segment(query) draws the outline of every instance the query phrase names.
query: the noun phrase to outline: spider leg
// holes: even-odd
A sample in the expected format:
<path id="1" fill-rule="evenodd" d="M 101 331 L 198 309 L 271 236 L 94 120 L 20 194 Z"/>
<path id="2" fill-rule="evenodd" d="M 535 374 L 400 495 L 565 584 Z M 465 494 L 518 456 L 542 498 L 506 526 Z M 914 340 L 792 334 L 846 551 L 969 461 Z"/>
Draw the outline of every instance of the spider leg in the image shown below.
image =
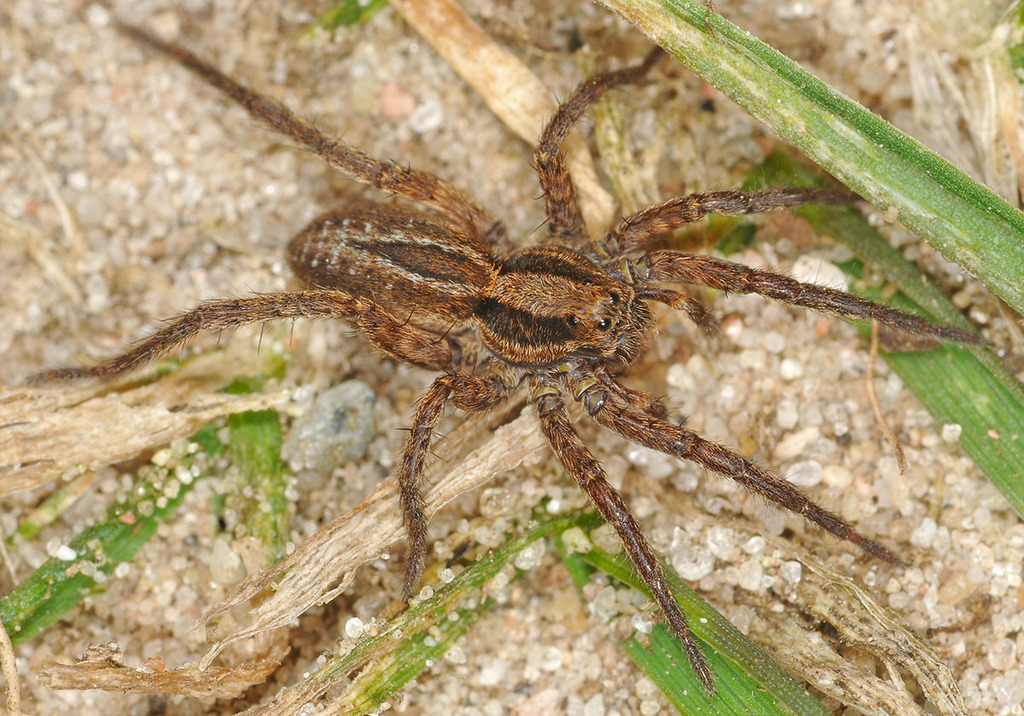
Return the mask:
<path id="1" fill-rule="evenodd" d="M 610 231 L 603 243 L 606 251 L 613 257 L 643 249 L 651 238 L 673 231 L 709 215 L 744 215 L 796 207 L 810 203 L 832 204 L 849 202 L 856 197 L 848 191 L 826 188 L 782 187 L 750 192 L 728 190 L 689 195 L 673 199 L 641 211 L 623 219 L 616 228 Z"/>
<path id="2" fill-rule="evenodd" d="M 719 444 L 709 441 L 693 431 L 651 416 L 640 407 L 613 399 L 589 398 L 583 404 L 597 406 L 590 413 L 599 424 L 631 441 L 673 456 L 694 462 L 714 472 L 734 480 L 750 491 L 779 506 L 800 515 L 842 539 L 855 544 L 873 556 L 896 565 L 901 561 L 886 548 L 861 534 L 839 517 L 819 506 L 790 483 Z M 571 375 L 566 375 L 568 381 L 579 379 Z"/>
<path id="3" fill-rule="evenodd" d="M 624 402 L 637 406 L 644 412 L 654 418 L 663 419 L 667 418 L 668 410 L 660 400 L 646 393 L 632 389 L 615 380 L 611 371 L 604 364 L 598 364 L 593 367 L 593 375 L 605 388 L 609 392 Z"/>
<path id="4" fill-rule="evenodd" d="M 578 87 L 570 97 L 560 105 L 556 113 L 545 126 L 534 154 L 534 161 L 544 196 L 549 234 L 557 240 L 580 244 L 585 240 L 585 232 L 575 187 L 567 167 L 565 156 L 561 147 L 584 112 L 608 90 L 621 85 L 640 81 L 662 55 L 660 48 L 655 48 L 640 65 L 591 77 Z"/>
<path id="5" fill-rule="evenodd" d="M 739 294 L 757 294 L 779 301 L 843 317 L 878 321 L 883 324 L 911 333 L 966 343 L 980 344 L 981 339 L 972 332 L 948 326 L 934 324 L 922 318 L 846 292 L 802 282 L 778 273 L 753 268 L 711 256 L 669 251 L 655 251 L 646 256 L 646 269 L 638 272 L 635 279 L 642 285 L 646 282 L 667 282 L 699 285 Z"/>
<path id="6" fill-rule="evenodd" d="M 434 175 L 376 159 L 361 151 L 323 133 L 310 123 L 282 105 L 242 85 L 187 50 L 162 41 L 141 28 L 119 22 L 118 29 L 138 42 L 171 58 L 240 105 L 254 118 L 280 133 L 303 145 L 342 173 L 385 192 L 393 192 L 414 201 L 432 206 L 456 225 L 479 237 L 498 244 L 503 237 L 504 229 L 487 211 L 476 205 L 447 183 Z"/>
<path id="7" fill-rule="evenodd" d="M 424 569 L 427 547 L 427 514 L 420 487 L 425 461 L 429 454 L 434 429 L 444 413 L 445 406 L 450 402 L 466 412 L 479 412 L 493 408 L 506 398 L 509 387 L 498 373 L 483 377 L 452 372 L 439 376 L 422 397 L 415 413 L 397 475 L 403 519 L 409 537 L 409 548 L 402 597 L 407 601 L 413 596 Z"/>
<path id="8" fill-rule="evenodd" d="M 584 491 L 605 520 L 614 527 L 630 559 L 662 610 L 673 632 L 682 644 L 692 667 L 702 685 L 712 695 L 715 691 L 714 681 L 706 660 L 695 641 L 685 617 L 671 593 L 656 554 L 621 496 L 607 481 L 604 470 L 580 438 L 571 422 L 563 400 L 557 391 L 542 387 L 537 402 L 542 431 L 568 472 Z"/>
<path id="9" fill-rule="evenodd" d="M 646 286 L 636 288 L 636 297 L 663 303 L 674 309 L 684 311 L 695 325 L 708 337 L 716 335 L 720 326 L 716 318 L 700 300 L 681 292 L 663 288 Z"/>
<path id="10" fill-rule="evenodd" d="M 293 318 L 341 318 L 349 320 L 379 348 L 395 358 L 429 368 L 441 369 L 450 366 L 452 359 L 451 348 L 448 342 L 431 333 L 399 321 L 381 309 L 370 299 L 353 297 L 344 292 L 311 290 L 302 292 L 258 295 L 243 298 L 208 301 L 172 320 L 163 328 L 122 354 L 94 367 L 56 369 L 35 375 L 30 380 L 34 382 L 69 380 L 88 377 L 109 380 L 147 363 L 190 341 L 202 331 L 227 329 L 244 325 Z"/>

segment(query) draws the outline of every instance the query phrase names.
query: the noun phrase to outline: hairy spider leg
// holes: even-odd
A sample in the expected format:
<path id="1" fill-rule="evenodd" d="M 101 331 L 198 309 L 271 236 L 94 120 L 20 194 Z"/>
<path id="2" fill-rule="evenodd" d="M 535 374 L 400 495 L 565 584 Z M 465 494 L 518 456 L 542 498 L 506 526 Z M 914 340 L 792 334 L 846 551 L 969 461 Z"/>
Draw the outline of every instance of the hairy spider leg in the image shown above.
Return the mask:
<path id="1" fill-rule="evenodd" d="M 325 134 L 284 106 L 245 87 L 189 51 L 158 39 L 147 31 L 135 26 L 119 23 L 118 29 L 142 44 L 171 58 L 241 106 L 254 118 L 279 133 L 303 145 L 330 165 L 348 176 L 383 191 L 398 194 L 410 200 L 431 206 L 461 228 L 492 243 L 499 243 L 504 237 L 504 227 L 484 209 L 478 206 L 449 184 L 432 174 L 376 159 L 358 149 Z"/>
<path id="2" fill-rule="evenodd" d="M 416 410 L 397 474 L 403 520 L 409 537 L 409 548 L 402 596 L 407 600 L 414 596 L 424 568 L 428 542 L 427 527 L 428 517 L 420 489 L 425 461 L 429 454 L 433 433 L 449 402 L 467 412 L 481 412 L 496 407 L 506 398 L 509 388 L 497 372 L 484 377 L 451 372 L 438 377 L 422 397 Z"/>
<path id="3" fill-rule="evenodd" d="M 634 278 L 639 284 L 666 282 L 698 285 L 738 294 L 756 294 L 782 302 L 842 317 L 876 321 L 909 333 L 970 344 L 982 343 L 982 339 L 972 332 L 945 325 L 938 325 L 915 315 L 839 290 L 803 282 L 775 272 L 758 269 L 711 256 L 671 251 L 656 251 L 647 255 L 642 261 L 646 268 L 635 273 Z"/>
<path id="4" fill-rule="evenodd" d="M 668 417 L 668 411 L 662 401 L 642 391 L 632 389 L 617 381 L 610 370 L 605 365 L 599 365 L 588 366 L 597 380 L 609 392 L 621 400 L 630 404 L 639 406 L 642 411 L 655 418 L 664 419 Z M 573 369 L 579 370 L 578 366 Z"/>
<path id="5" fill-rule="evenodd" d="M 39 382 L 89 378 L 112 379 L 151 361 L 188 342 L 202 331 L 217 331 L 244 325 L 293 318 L 325 318 L 346 319 L 362 332 L 378 348 L 397 359 L 429 368 L 439 369 L 450 365 L 452 360 L 450 345 L 433 334 L 394 318 L 370 299 L 353 297 L 341 291 L 310 290 L 292 293 L 266 294 L 242 298 L 208 301 L 168 322 L 166 326 L 151 336 L 138 342 L 129 350 L 97 366 L 55 369 L 35 375 L 29 380 Z"/>
<path id="6" fill-rule="evenodd" d="M 732 293 L 753 294 L 843 317 L 873 320 L 910 333 L 965 343 L 981 344 L 982 339 L 971 331 L 936 324 L 909 313 L 842 291 L 803 282 L 775 272 L 756 269 L 711 256 L 673 251 L 652 251 L 629 269 L 627 279 L 637 284 L 638 296 L 661 302 L 683 310 L 701 327 L 708 326 L 706 312 L 695 300 L 650 284 L 677 283 L 709 287 Z M 601 244 L 612 262 L 631 252 L 644 249 L 651 238 L 675 230 L 709 215 L 742 215 L 796 207 L 809 203 L 842 203 L 854 196 L 842 189 L 783 187 L 751 192 L 721 191 L 680 197 L 641 211 L 622 220 Z"/>
<path id="7" fill-rule="evenodd" d="M 602 401 L 591 415 L 599 424 L 633 442 L 676 457 L 696 463 L 718 474 L 732 479 L 749 491 L 816 524 L 841 539 L 855 544 L 873 556 L 893 564 L 899 564 L 900 560 L 890 551 L 878 543 L 862 535 L 842 519 L 817 505 L 790 483 L 723 446 L 708 440 L 691 430 L 656 418 L 629 403 L 613 399 Z"/>
<path id="8" fill-rule="evenodd" d="M 720 325 L 717 319 L 699 299 L 687 295 L 679 291 L 657 287 L 645 286 L 636 288 L 636 296 L 641 299 L 650 300 L 666 304 L 671 308 L 685 312 L 692 322 L 708 337 L 717 335 Z"/>
<path id="9" fill-rule="evenodd" d="M 862 535 L 840 518 L 816 504 L 788 482 L 722 446 L 707 440 L 691 430 L 667 422 L 649 406 L 661 404 L 650 395 L 621 385 L 604 369 L 579 362 L 571 369 L 553 374 L 600 425 L 635 443 L 695 463 L 737 482 L 747 490 L 778 506 L 800 515 L 840 538 L 858 546 L 870 554 L 890 563 L 899 564 L 899 559 L 882 545 Z M 559 390 L 549 380 L 539 391 L 538 407 L 544 433 L 568 471 L 580 485 L 605 519 L 614 526 L 641 578 L 651 591 L 675 634 L 683 644 L 693 668 L 708 691 L 714 694 L 714 687 L 705 659 L 695 644 L 686 620 L 671 594 L 662 569 L 640 528 L 619 495 L 605 481 L 603 471 L 571 426 Z"/>
<path id="10" fill-rule="evenodd" d="M 608 90 L 615 87 L 640 81 L 663 55 L 661 48 L 654 48 L 640 65 L 594 76 L 582 83 L 566 101 L 560 104 L 557 111 L 545 127 L 534 153 L 534 161 L 544 196 L 549 235 L 555 240 L 579 247 L 587 241 L 575 186 L 569 173 L 564 153 L 561 147 L 584 112 Z"/>
<path id="11" fill-rule="evenodd" d="M 690 224 L 710 215 L 743 215 L 795 208 L 809 203 L 826 204 L 848 203 L 857 197 L 845 189 L 796 187 L 773 187 L 751 192 L 728 190 L 694 194 L 676 198 L 640 211 L 621 220 L 617 227 L 609 231 L 603 243 L 605 249 L 614 259 L 631 252 L 645 249 L 652 239 Z"/>
<path id="12" fill-rule="evenodd" d="M 608 482 L 603 468 L 580 438 L 571 422 L 563 400 L 558 393 L 545 391 L 536 401 L 542 431 L 559 459 L 605 520 L 616 530 L 627 554 L 663 612 L 673 632 L 682 644 L 692 667 L 703 687 L 711 694 L 715 693 L 714 680 L 706 659 L 694 639 L 686 619 L 670 590 L 657 555 L 622 497 Z"/>

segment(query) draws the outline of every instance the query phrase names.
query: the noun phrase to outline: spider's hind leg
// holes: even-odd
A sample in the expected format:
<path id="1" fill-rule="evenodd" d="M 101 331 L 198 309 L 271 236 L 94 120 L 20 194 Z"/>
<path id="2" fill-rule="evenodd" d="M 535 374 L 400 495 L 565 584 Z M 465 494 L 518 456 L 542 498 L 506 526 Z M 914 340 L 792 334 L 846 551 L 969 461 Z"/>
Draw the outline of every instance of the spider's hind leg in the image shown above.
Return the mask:
<path id="1" fill-rule="evenodd" d="M 533 384 L 542 431 L 565 468 L 583 490 L 605 520 L 611 524 L 618 534 L 627 554 L 663 612 L 673 632 L 683 645 L 690 663 L 702 685 L 710 694 L 715 692 L 714 682 L 706 659 L 695 641 L 685 616 L 672 595 L 657 556 L 620 494 L 608 483 L 604 470 L 580 438 L 571 422 L 563 400 L 556 390 L 538 380 Z"/>
<path id="2" fill-rule="evenodd" d="M 140 341 L 123 353 L 97 366 L 49 370 L 33 376 L 29 381 L 36 382 L 64 381 L 85 378 L 114 379 L 146 364 L 189 342 L 202 332 L 224 330 L 250 324 L 297 318 L 327 318 L 346 319 L 357 328 L 378 348 L 397 359 L 427 368 L 444 369 L 452 364 L 452 348 L 449 342 L 431 333 L 399 321 L 368 299 L 355 297 L 342 291 L 308 290 L 294 293 L 264 294 L 240 298 L 208 301 L 170 321 L 153 335 Z"/>
<path id="3" fill-rule="evenodd" d="M 801 516 L 843 540 L 853 543 L 873 556 L 890 563 L 900 563 L 899 559 L 882 545 L 862 535 L 841 518 L 818 505 L 787 481 L 723 446 L 710 441 L 689 429 L 660 419 L 645 411 L 642 404 L 633 404 L 616 399 L 610 394 L 604 401 L 585 394 L 604 389 L 596 384 L 580 396 L 587 405 L 598 405 L 597 409 L 589 411 L 592 418 L 604 427 L 635 443 L 700 465 L 711 471 L 735 481 L 749 491 L 778 506 Z M 567 374 L 568 382 L 586 380 L 584 370 L 574 374 Z"/>

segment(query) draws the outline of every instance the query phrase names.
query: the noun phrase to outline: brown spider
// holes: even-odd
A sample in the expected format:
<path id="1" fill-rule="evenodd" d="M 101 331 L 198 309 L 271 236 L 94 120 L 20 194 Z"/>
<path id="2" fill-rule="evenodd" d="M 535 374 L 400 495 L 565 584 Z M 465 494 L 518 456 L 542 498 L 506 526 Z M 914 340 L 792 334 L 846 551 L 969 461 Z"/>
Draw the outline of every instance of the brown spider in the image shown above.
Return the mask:
<path id="1" fill-rule="evenodd" d="M 122 25 L 121 31 L 180 63 L 247 109 L 252 116 L 300 143 L 346 175 L 429 207 L 431 211 L 370 203 L 339 208 L 320 217 L 293 238 L 287 250 L 292 269 L 308 290 L 205 302 L 117 357 L 95 367 L 51 370 L 34 378 L 47 381 L 120 376 L 188 341 L 201 331 L 290 318 L 343 318 L 360 330 L 379 350 L 396 359 L 442 372 L 418 404 L 398 471 L 401 508 L 410 541 L 403 596 L 412 596 L 424 568 L 428 530 L 420 484 L 433 433 L 449 402 L 469 413 L 495 408 L 524 381 L 529 386 L 543 432 L 561 462 L 621 538 L 626 551 L 684 647 L 699 680 L 710 693 L 715 687 L 708 665 L 666 583 L 658 558 L 627 506 L 573 426 L 564 396 L 580 402 L 600 425 L 636 443 L 703 465 L 886 561 L 899 562 L 891 552 L 813 502 L 782 478 L 666 419 L 667 410 L 656 398 L 622 385 L 616 378 L 642 356 L 656 329 L 648 303 L 654 301 L 685 311 L 702 329 L 711 330 L 715 323 L 700 302 L 662 284 L 692 284 L 737 293 L 752 293 L 845 317 L 874 320 L 906 331 L 955 341 L 978 342 L 976 337 L 852 295 L 712 257 L 650 248 L 651 239 L 710 214 L 740 215 L 821 202 L 845 201 L 848 195 L 834 190 L 783 188 L 754 192 L 720 191 L 677 198 L 625 218 L 599 242 L 587 241 L 574 188 L 560 146 L 585 110 L 608 89 L 641 80 L 662 56 L 655 50 L 639 66 L 595 76 L 582 84 L 548 122 L 534 156 L 545 200 L 549 237 L 543 245 L 503 253 L 504 228 L 486 212 L 436 176 L 379 160 L 326 135 L 284 107 L 237 83 L 188 51 L 160 41 L 141 29 Z"/>

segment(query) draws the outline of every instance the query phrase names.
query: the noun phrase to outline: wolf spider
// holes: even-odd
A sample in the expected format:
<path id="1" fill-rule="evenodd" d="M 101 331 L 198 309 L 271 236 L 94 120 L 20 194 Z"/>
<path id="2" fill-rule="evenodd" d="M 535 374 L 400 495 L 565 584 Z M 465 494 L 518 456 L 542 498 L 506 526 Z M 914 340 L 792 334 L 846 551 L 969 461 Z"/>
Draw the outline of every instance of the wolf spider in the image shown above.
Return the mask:
<path id="1" fill-rule="evenodd" d="M 289 242 L 288 257 L 294 274 L 309 288 L 293 292 L 208 301 L 183 314 L 125 352 L 95 367 L 50 370 L 36 380 L 113 379 L 185 343 L 201 331 L 298 317 L 346 319 L 386 356 L 441 372 L 419 402 L 397 473 L 401 508 L 410 543 L 403 596 L 412 595 L 422 575 L 427 547 L 427 524 L 420 484 L 433 433 L 448 403 L 470 413 L 496 408 L 519 384 L 528 384 L 543 432 L 558 458 L 619 536 L 626 551 L 682 645 L 700 682 L 711 693 L 715 687 L 708 665 L 668 587 L 658 557 L 627 506 L 573 426 L 566 398 L 580 402 L 596 423 L 637 444 L 700 464 L 889 563 L 899 562 L 891 552 L 818 505 L 780 477 L 667 418 L 667 410 L 657 398 L 622 385 L 617 378 L 643 355 L 656 329 L 649 302 L 681 310 L 706 331 L 715 323 L 700 302 L 665 284 L 703 286 L 734 293 L 753 294 L 845 317 L 878 321 L 901 330 L 954 341 L 977 342 L 976 337 L 849 294 L 712 257 L 651 248 L 652 239 L 711 214 L 738 215 L 848 199 L 844 192 L 805 188 L 776 188 L 753 192 L 719 191 L 677 198 L 629 216 L 598 241 L 587 240 L 575 189 L 560 147 L 581 116 L 607 89 L 641 81 L 662 56 L 656 50 L 637 66 L 591 77 L 563 102 L 545 128 L 534 154 L 546 209 L 548 237 L 541 245 L 504 252 L 504 226 L 440 178 L 372 157 L 325 134 L 283 106 L 235 82 L 198 57 L 132 26 L 119 29 L 147 47 L 170 57 L 245 108 L 256 119 L 308 148 L 345 175 L 425 206 L 430 210 L 366 203 L 336 209 L 316 219 Z"/>

